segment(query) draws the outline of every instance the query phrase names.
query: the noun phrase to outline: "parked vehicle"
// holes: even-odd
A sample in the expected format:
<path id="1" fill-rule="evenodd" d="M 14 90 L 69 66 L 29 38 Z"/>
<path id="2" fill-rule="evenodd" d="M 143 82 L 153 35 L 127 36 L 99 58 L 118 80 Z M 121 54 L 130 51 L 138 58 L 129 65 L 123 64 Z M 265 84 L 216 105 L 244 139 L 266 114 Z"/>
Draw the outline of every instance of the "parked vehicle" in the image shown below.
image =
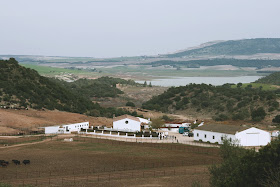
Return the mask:
<path id="1" fill-rule="evenodd" d="M 186 132 L 189 132 L 189 128 L 187 127 L 179 127 L 179 133 L 182 134 Z"/>
<path id="2" fill-rule="evenodd" d="M 183 136 L 188 136 L 189 132 L 185 132 L 184 131 Z"/>

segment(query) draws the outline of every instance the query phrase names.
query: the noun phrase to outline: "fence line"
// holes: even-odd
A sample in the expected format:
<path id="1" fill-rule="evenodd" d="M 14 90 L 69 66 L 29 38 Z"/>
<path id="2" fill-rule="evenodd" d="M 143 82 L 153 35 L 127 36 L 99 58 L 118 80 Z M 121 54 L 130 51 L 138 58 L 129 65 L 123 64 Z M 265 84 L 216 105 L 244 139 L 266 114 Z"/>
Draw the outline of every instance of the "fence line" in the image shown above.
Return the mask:
<path id="1" fill-rule="evenodd" d="M 87 174 L 104 173 L 108 172 L 125 171 L 137 170 L 154 169 L 165 168 L 180 167 L 193 166 L 190 162 L 182 160 L 183 161 L 179 161 L 157 162 L 133 162 L 124 164 L 119 166 L 113 165 L 110 167 L 99 167 L 99 168 L 92 166 L 72 170 L 61 168 L 62 169 L 48 170 L 38 170 L 30 172 L 22 171 L 18 171 L 7 173 L 2 173 L 1 171 L 0 180 L 18 179 L 39 178 L 43 177 L 62 176 L 66 175 L 70 176 L 74 176 Z M 204 161 L 203 165 L 212 164 L 216 164 L 219 162 L 208 162 Z"/>
<path id="2" fill-rule="evenodd" d="M 199 169 L 185 168 L 173 169 L 167 169 L 144 171 L 131 171 L 117 172 L 97 173 L 91 174 L 93 173 L 87 173 L 82 176 L 76 176 L 78 175 L 70 176 L 52 176 L 41 178 L 31 178 L 13 179 L 12 181 L 8 180 L 2 180 L 2 182 L 6 182 L 15 185 L 20 185 L 24 186 L 26 185 L 45 186 L 43 185 L 50 186 L 54 186 L 87 185 L 87 186 L 95 184 L 99 184 L 117 181 L 140 179 L 154 178 L 158 178 L 168 176 L 186 176 L 201 175 L 206 174 L 204 175 L 209 175 L 208 169 L 204 167 Z"/>

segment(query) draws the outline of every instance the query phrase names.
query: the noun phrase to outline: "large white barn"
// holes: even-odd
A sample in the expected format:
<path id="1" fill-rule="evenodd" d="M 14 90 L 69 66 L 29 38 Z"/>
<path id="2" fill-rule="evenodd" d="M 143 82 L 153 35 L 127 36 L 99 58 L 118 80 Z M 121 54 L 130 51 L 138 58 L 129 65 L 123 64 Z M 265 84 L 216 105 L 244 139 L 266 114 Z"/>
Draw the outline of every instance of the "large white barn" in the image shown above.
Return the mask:
<path id="1" fill-rule="evenodd" d="M 271 142 L 271 138 L 270 133 L 260 129 L 253 127 L 250 128 L 248 127 L 230 125 L 216 124 L 206 124 L 199 127 L 198 127 L 193 131 L 194 135 L 194 140 L 198 141 L 214 143 L 222 144 L 223 139 L 226 138 L 238 145 L 243 146 L 264 146 Z"/>
<path id="2" fill-rule="evenodd" d="M 83 129 L 88 129 L 89 127 L 89 122 L 83 122 L 79 123 L 71 124 L 56 126 L 52 126 L 44 127 L 45 129 L 45 134 L 70 134 L 72 132 L 79 132 Z"/>
<path id="3" fill-rule="evenodd" d="M 143 118 L 136 117 L 128 115 L 121 115 L 123 116 L 119 116 L 113 119 L 113 129 L 119 131 L 134 132 L 138 131 L 140 132 L 142 128 L 143 129 L 147 127 L 148 127 L 150 121 Z"/>

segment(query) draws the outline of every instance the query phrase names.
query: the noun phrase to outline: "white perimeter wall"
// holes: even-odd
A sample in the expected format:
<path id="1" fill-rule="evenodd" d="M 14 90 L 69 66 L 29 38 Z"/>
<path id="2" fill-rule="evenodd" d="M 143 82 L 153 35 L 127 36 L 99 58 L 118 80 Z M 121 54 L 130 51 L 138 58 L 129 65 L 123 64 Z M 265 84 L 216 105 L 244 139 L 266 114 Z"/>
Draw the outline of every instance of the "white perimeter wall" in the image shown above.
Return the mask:
<path id="1" fill-rule="evenodd" d="M 159 130 L 166 132 L 175 132 L 179 133 L 179 128 L 170 128 L 170 130 L 167 128 L 159 128 Z"/>
<path id="2" fill-rule="evenodd" d="M 245 130 L 236 134 L 236 138 L 239 140 L 239 144 L 242 146 L 264 146 L 271 142 L 271 137 L 270 133 L 253 127 L 252 128 Z"/>
<path id="3" fill-rule="evenodd" d="M 59 126 L 48 126 L 50 127 L 45 127 L 45 134 L 53 134 L 58 133 Z"/>
<path id="4" fill-rule="evenodd" d="M 113 122 L 113 128 L 114 130 L 127 131 L 141 131 L 141 122 L 140 122 L 127 118 L 124 119 L 116 121 Z M 126 125 L 126 121 L 128 122 Z"/>
<path id="5" fill-rule="evenodd" d="M 89 122 L 83 122 L 79 123 L 65 125 L 62 125 L 62 128 L 59 127 L 61 126 L 53 126 L 45 127 L 45 134 L 50 134 L 63 133 L 67 133 L 65 134 L 70 133 L 75 131 L 79 131 L 78 132 L 82 129 L 88 129 L 89 127 Z M 68 126 L 68 130 L 67 132 L 67 128 Z M 60 129 L 60 133 L 59 131 Z"/>
<path id="6" fill-rule="evenodd" d="M 217 141 L 220 144 L 222 144 L 222 137 L 225 138 L 230 139 L 230 137 L 233 142 L 235 139 L 235 135 L 222 133 L 206 131 L 198 130 L 194 129 L 193 134 L 194 132 L 194 140 L 198 141 L 201 140 L 204 142 L 216 143 Z M 206 138 L 205 136 L 206 134 Z"/>

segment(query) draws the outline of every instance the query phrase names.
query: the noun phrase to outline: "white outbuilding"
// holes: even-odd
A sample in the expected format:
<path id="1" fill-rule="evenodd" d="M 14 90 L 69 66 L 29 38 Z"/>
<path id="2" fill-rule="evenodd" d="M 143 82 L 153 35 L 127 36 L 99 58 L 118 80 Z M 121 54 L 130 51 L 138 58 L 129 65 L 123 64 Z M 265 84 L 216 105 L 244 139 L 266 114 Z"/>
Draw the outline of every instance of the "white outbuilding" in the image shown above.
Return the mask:
<path id="1" fill-rule="evenodd" d="M 247 127 L 231 125 L 217 124 L 206 124 L 196 128 L 193 132 L 194 134 L 194 140 L 197 141 L 207 142 L 214 143 L 222 144 L 223 140 L 223 139 L 227 138 L 228 139 L 234 143 L 239 145 L 242 146 L 264 146 L 271 142 L 271 136 L 269 132 L 253 127 Z"/>
<path id="2" fill-rule="evenodd" d="M 113 119 L 113 129 L 118 131 L 133 132 L 139 131 L 140 133 L 141 129 L 143 129 L 149 125 L 150 121 L 143 118 L 136 117 L 128 115 L 121 115 L 123 116 L 119 116 Z"/>
<path id="3" fill-rule="evenodd" d="M 72 132 L 80 132 L 81 130 L 85 130 L 89 128 L 89 122 L 83 122 L 79 123 L 69 124 L 57 126 L 52 126 L 44 127 L 45 131 L 45 134 L 70 134 Z"/>

